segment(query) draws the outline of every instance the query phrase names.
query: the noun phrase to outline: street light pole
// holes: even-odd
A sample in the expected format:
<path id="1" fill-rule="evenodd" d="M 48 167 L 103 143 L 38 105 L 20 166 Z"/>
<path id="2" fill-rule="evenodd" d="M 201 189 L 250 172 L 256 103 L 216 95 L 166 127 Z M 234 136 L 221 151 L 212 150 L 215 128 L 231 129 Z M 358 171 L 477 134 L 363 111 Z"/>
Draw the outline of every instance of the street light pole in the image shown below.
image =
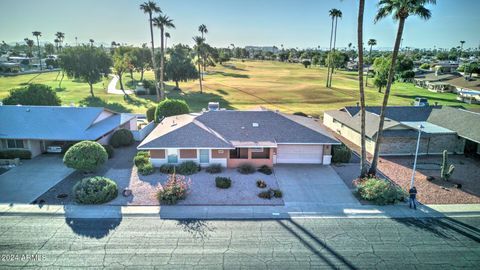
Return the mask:
<path id="1" fill-rule="evenodd" d="M 416 151 L 414 160 L 413 169 L 410 186 L 411 189 L 414 185 L 414 179 L 416 168 L 417 160 L 419 149 L 420 140 L 421 136 L 422 128 L 423 130 L 424 126 L 420 124 L 419 126 L 417 142 L 416 147 Z"/>

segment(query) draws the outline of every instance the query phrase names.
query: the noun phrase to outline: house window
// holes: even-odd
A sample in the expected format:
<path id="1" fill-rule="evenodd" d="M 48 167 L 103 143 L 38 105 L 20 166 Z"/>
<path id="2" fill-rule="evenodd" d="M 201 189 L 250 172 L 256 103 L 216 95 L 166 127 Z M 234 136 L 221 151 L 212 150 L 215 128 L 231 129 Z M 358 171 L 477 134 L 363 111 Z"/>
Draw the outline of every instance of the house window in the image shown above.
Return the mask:
<path id="1" fill-rule="evenodd" d="M 237 148 L 230 150 L 230 159 L 248 159 L 248 149 L 246 148 Z"/>
<path id="2" fill-rule="evenodd" d="M 24 148 L 24 145 L 23 140 L 7 140 L 7 148 Z"/>
<path id="3" fill-rule="evenodd" d="M 264 148 L 251 148 L 251 152 L 254 153 L 252 152 L 261 153 L 264 151 Z"/>
<path id="4" fill-rule="evenodd" d="M 252 148 L 251 152 L 252 156 L 252 159 L 269 159 L 270 157 L 270 148 Z M 261 151 L 254 151 L 254 149 L 261 149 Z"/>

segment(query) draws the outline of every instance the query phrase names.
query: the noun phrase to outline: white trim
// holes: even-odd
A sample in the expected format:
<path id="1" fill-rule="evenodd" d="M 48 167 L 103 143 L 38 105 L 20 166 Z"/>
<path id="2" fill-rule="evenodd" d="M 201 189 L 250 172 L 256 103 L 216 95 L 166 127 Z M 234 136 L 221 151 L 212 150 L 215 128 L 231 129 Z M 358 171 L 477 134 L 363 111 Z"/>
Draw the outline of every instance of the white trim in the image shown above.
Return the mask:
<path id="1" fill-rule="evenodd" d="M 334 142 L 332 143 L 276 143 L 279 145 L 341 145 L 341 142 L 336 143 Z"/>
<path id="2" fill-rule="evenodd" d="M 151 147 L 146 148 L 144 147 L 137 147 L 137 150 L 154 150 L 171 149 L 226 149 L 231 150 L 229 149 L 234 149 L 236 148 L 232 148 L 214 147 L 153 147 L 155 148 Z"/>

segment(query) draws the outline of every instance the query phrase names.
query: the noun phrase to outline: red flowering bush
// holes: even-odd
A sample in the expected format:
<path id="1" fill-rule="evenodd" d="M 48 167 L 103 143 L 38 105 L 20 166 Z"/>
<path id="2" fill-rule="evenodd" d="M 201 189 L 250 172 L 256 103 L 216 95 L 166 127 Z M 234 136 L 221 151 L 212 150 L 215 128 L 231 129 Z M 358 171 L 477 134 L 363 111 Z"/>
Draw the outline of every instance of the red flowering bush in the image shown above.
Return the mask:
<path id="1" fill-rule="evenodd" d="M 157 197 L 160 203 L 171 204 L 176 204 L 180 200 L 185 199 L 189 191 L 191 184 L 190 178 L 187 180 L 185 176 L 172 173 L 169 177 L 166 183 L 162 185 L 160 189 L 157 193 Z"/>

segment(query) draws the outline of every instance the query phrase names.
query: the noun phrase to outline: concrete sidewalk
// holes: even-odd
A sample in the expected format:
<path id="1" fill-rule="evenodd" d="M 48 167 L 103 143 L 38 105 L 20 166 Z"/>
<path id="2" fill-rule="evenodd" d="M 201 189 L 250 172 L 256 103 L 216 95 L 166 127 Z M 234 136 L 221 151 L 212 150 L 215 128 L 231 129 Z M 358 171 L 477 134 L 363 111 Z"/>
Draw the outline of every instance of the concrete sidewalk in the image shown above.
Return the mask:
<path id="1" fill-rule="evenodd" d="M 122 90 L 116 89 L 116 85 L 119 79 L 120 78 L 116 75 L 111 75 L 112 77 L 112 79 L 108 85 L 107 89 L 107 93 L 110 94 L 125 95 L 123 94 L 132 94 L 133 92 L 133 90 L 125 89 L 125 93 Z"/>
<path id="2" fill-rule="evenodd" d="M 386 206 L 376 206 L 368 205 L 354 206 L 315 204 L 292 207 L 286 206 L 120 206 L 98 205 L 87 206 L 81 205 L 45 205 L 41 206 L 24 204 L 0 204 L 0 216 L 11 215 L 41 215 L 64 216 L 68 218 L 111 218 L 134 217 L 148 217 L 164 219 L 274 219 L 297 218 L 417 218 L 440 217 L 480 217 L 480 204 L 464 205 L 420 205 L 417 211 L 409 209 L 406 204 L 402 204 Z"/>

